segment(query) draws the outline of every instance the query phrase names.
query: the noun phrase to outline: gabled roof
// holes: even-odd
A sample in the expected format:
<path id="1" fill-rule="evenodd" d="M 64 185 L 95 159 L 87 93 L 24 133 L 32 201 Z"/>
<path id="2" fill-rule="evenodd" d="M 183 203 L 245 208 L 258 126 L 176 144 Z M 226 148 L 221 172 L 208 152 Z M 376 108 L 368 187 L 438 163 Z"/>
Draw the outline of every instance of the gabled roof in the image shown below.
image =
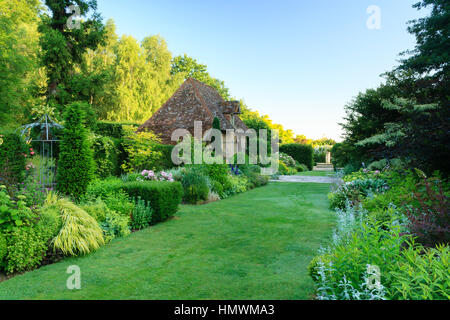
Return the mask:
<path id="1" fill-rule="evenodd" d="M 248 129 L 238 116 L 240 112 L 239 107 L 230 107 L 236 105 L 236 102 L 226 102 L 214 88 L 192 78 L 188 78 L 164 105 L 146 122 L 137 131 L 151 131 L 160 136 L 163 142 L 167 144 L 173 144 L 171 137 L 172 132 L 177 129 L 186 129 L 193 135 L 194 121 L 203 121 L 203 131 L 210 129 L 216 116 L 220 121 L 222 130 L 233 129 L 241 129 L 245 131 Z M 234 115 L 234 124 L 232 124 L 225 114 L 230 114 L 230 109 Z"/>

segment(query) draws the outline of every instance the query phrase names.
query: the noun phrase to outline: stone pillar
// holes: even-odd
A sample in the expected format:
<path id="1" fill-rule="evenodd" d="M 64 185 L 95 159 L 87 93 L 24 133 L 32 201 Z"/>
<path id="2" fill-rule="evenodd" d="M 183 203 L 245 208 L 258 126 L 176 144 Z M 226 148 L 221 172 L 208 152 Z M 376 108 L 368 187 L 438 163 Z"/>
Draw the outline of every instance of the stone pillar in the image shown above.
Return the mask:
<path id="1" fill-rule="evenodd" d="M 326 164 L 331 164 L 331 152 L 329 151 L 327 151 L 326 156 Z"/>

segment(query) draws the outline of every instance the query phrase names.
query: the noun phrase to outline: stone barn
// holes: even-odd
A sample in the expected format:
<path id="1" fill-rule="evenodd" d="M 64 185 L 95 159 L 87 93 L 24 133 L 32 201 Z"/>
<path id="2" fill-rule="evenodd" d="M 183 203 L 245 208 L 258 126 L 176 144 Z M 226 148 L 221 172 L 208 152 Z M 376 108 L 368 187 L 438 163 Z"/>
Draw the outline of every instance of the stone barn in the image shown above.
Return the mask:
<path id="1" fill-rule="evenodd" d="M 202 121 L 203 134 L 208 130 L 212 128 L 214 118 L 218 118 L 220 122 L 220 126 L 224 138 L 227 129 L 242 129 L 245 133 L 248 129 L 239 117 L 241 113 L 239 101 L 225 101 L 214 88 L 192 78 L 188 78 L 172 96 L 151 118 L 138 128 L 138 132 L 143 131 L 151 131 L 159 136 L 164 144 L 177 144 L 171 138 L 173 132 L 177 129 L 186 129 L 194 136 L 194 121 Z M 230 138 L 234 141 L 229 141 L 223 140 L 225 144 L 234 143 L 235 138 Z"/>

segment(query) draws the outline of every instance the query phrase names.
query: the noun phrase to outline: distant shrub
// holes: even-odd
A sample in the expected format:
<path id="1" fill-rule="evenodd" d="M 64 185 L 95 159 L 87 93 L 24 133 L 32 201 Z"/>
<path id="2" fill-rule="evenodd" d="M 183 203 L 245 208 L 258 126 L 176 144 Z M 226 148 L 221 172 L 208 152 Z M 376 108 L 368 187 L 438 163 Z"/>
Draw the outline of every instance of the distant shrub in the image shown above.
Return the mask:
<path id="1" fill-rule="evenodd" d="M 14 133 L 3 136 L 0 135 L 0 185 L 4 185 L 10 188 L 24 181 L 26 174 L 26 157 L 28 150 L 27 146 L 23 138 L 17 134 Z"/>
<path id="2" fill-rule="evenodd" d="M 207 178 L 198 172 L 192 171 L 185 174 L 182 178 L 181 183 L 183 187 L 184 191 L 183 200 L 187 203 L 195 204 L 201 201 L 207 201 L 209 192 L 208 182 Z"/>
<path id="3" fill-rule="evenodd" d="M 69 195 L 78 200 L 84 194 L 89 183 L 94 178 L 95 163 L 94 163 L 92 147 L 88 139 L 87 132 L 83 125 L 85 115 L 81 103 L 74 103 L 67 106 L 66 111 L 64 115 L 65 119 L 65 127 L 63 131 L 63 137 L 60 143 L 60 150 L 57 174 L 58 190 L 64 194 Z"/>
<path id="4" fill-rule="evenodd" d="M 289 170 L 287 166 L 283 161 L 279 161 L 278 174 L 281 175 L 288 175 Z"/>
<path id="5" fill-rule="evenodd" d="M 280 153 L 280 160 L 288 167 L 295 167 L 296 165 L 296 160 L 289 155 L 284 153 Z"/>
<path id="6" fill-rule="evenodd" d="M 280 152 L 285 153 L 287 154 L 300 163 L 304 164 L 309 168 L 307 169 L 312 170 L 314 165 L 314 161 L 313 157 L 314 151 L 313 147 L 311 145 L 299 144 L 285 144 L 280 146 Z"/>
<path id="7" fill-rule="evenodd" d="M 349 182 L 347 182 L 341 185 L 333 192 L 329 194 L 330 204 L 331 208 L 335 208 L 344 209 L 348 200 L 352 205 L 356 205 L 369 195 L 383 193 L 389 188 L 385 180 L 381 179 L 359 179 Z"/>
<path id="8" fill-rule="evenodd" d="M 303 164 L 298 163 L 297 162 L 296 167 L 297 172 L 305 172 L 309 170 L 307 166 Z"/>
<path id="9" fill-rule="evenodd" d="M 183 195 L 183 188 L 179 182 L 160 182 L 147 181 L 143 182 L 131 182 L 123 183 L 122 188 L 129 196 L 134 198 L 141 197 L 141 199 L 147 201 L 150 205 L 153 211 L 151 223 L 154 224 L 165 220 L 174 215 L 177 211 Z"/>
<path id="10" fill-rule="evenodd" d="M 242 165 L 241 164 L 240 169 L 242 173 L 247 179 L 248 185 L 248 189 L 252 189 L 253 188 L 262 186 L 267 184 L 269 179 L 269 177 L 264 175 L 261 175 L 261 169 L 259 166 L 255 165 Z"/>

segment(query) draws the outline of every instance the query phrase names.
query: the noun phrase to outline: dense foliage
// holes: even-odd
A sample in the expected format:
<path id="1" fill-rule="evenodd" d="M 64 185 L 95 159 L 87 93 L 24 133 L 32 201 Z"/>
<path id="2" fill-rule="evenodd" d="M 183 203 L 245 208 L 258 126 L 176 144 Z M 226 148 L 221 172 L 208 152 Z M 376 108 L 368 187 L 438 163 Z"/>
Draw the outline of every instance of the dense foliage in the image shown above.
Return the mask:
<path id="1" fill-rule="evenodd" d="M 449 299 L 449 283 L 448 266 L 448 226 L 450 215 L 448 208 L 448 184 L 437 178 L 427 178 L 420 172 L 388 170 L 382 171 L 370 171 L 365 169 L 344 177 L 345 183 L 335 188 L 330 195 L 332 207 L 336 208 L 337 225 L 332 242 L 320 251 L 320 255 L 311 262 L 309 271 L 317 285 L 317 294 L 320 299 L 342 299 L 347 300 L 378 299 Z"/>
<path id="2" fill-rule="evenodd" d="M 21 136 L 17 134 L 12 133 L 5 135 L 0 135 L 0 184 L 5 185 L 10 188 L 24 181 L 25 177 L 27 158 L 29 154 L 29 149 Z"/>
<path id="3" fill-rule="evenodd" d="M 83 125 L 84 115 L 81 103 L 74 103 L 66 107 L 65 116 L 65 127 L 63 133 L 63 137 L 60 143 L 60 150 L 57 175 L 58 186 L 58 190 L 63 193 L 78 198 L 84 194 L 89 183 L 93 178 L 95 167 L 91 145 L 86 130 Z"/>

